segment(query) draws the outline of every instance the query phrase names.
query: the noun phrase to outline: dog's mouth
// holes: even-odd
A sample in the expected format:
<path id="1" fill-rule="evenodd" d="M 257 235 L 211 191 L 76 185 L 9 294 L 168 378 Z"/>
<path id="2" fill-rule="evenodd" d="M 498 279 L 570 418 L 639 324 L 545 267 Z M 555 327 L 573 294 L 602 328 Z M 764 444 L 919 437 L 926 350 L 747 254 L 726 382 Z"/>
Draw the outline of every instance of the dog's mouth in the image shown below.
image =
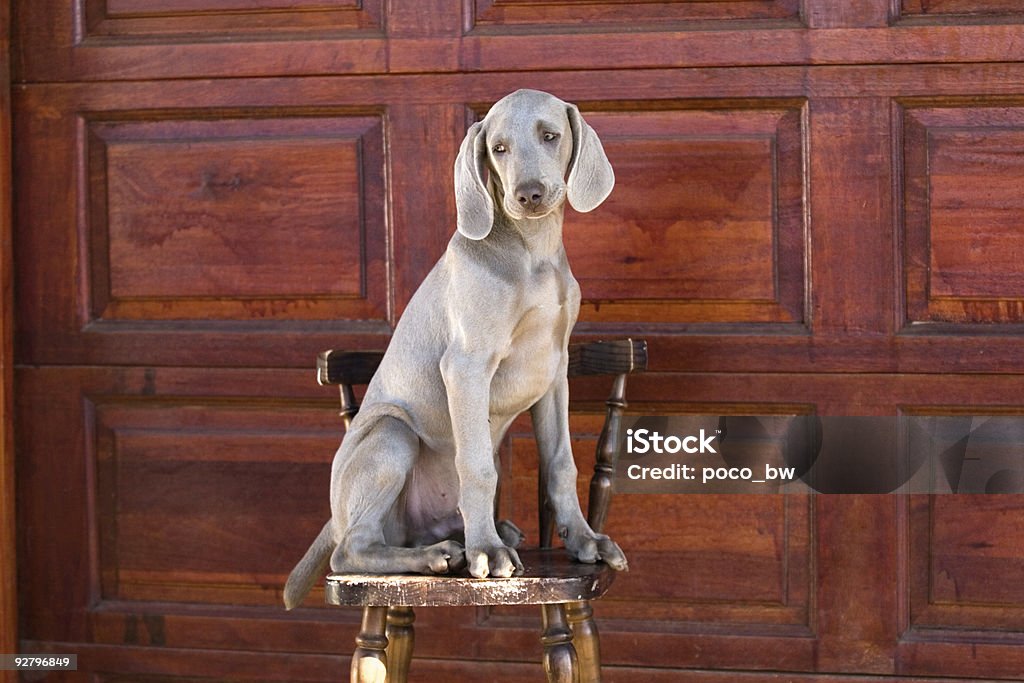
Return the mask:
<path id="1" fill-rule="evenodd" d="M 537 209 L 529 210 L 521 210 L 516 213 L 519 215 L 512 214 L 513 218 L 517 219 L 536 220 L 541 219 L 551 214 L 555 210 L 556 206 L 550 206 L 548 207 L 538 207 Z"/>
<path id="2" fill-rule="evenodd" d="M 552 190 L 552 196 L 545 200 L 534 206 L 524 206 L 513 200 L 508 197 L 504 200 L 505 211 L 510 217 L 516 220 L 535 220 L 544 218 L 554 212 L 563 204 L 565 197 L 565 193 L 564 189 Z"/>

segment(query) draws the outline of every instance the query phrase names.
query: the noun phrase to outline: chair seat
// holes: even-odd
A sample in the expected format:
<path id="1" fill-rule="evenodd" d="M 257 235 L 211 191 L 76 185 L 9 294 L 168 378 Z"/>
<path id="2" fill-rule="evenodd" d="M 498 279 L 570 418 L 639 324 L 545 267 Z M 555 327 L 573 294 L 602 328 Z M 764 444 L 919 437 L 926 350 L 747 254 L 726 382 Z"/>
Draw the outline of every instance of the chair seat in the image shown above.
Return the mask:
<path id="1" fill-rule="evenodd" d="M 613 581 L 615 572 L 604 563 L 584 564 L 571 560 L 563 549 L 521 549 L 519 556 L 525 567 L 523 574 L 507 578 L 473 578 L 466 574 L 453 576 L 348 574 L 328 574 L 326 581 L 326 602 L 333 605 L 348 606 L 400 606 L 413 607 L 492 605 L 553 604 L 595 599 L 604 594 Z"/>

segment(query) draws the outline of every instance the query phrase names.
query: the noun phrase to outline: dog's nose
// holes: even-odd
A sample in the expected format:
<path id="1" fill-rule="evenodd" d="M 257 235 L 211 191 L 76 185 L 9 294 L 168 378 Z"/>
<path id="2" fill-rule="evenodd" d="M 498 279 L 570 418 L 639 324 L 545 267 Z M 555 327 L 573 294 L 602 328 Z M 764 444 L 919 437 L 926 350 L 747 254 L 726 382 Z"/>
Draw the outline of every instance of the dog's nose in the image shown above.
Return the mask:
<path id="1" fill-rule="evenodd" d="M 516 199 L 523 208 L 530 210 L 534 210 L 539 207 L 544 198 L 545 190 L 544 186 L 539 182 L 531 182 L 519 185 L 516 189 Z"/>

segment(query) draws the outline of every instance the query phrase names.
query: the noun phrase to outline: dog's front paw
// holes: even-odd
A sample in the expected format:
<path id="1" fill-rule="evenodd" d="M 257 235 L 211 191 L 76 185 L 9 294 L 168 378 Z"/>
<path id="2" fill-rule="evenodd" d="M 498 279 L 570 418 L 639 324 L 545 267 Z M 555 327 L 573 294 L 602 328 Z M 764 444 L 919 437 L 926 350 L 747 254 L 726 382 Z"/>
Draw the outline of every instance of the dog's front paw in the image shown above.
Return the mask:
<path id="1" fill-rule="evenodd" d="M 478 578 L 486 578 L 490 576 L 502 578 L 509 578 L 515 573 L 521 573 L 524 569 L 516 551 L 511 547 L 502 544 L 466 549 L 466 560 L 471 576 Z"/>
<path id="2" fill-rule="evenodd" d="M 457 572 L 466 567 L 466 554 L 462 545 L 456 541 L 446 540 L 423 548 L 425 561 L 427 570 L 423 573 L 432 574 L 445 574 Z"/>
<path id="3" fill-rule="evenodd" d="M 580 562 L 591 564 L 599 561 L 603 561 L 617 571 L 628 571 L 628 565 L 625 555 L 619 546 L 606 535 L 592 532 L 571 534 L 563 529 L 562 535 L 566 548 L 572 558 Z"/>

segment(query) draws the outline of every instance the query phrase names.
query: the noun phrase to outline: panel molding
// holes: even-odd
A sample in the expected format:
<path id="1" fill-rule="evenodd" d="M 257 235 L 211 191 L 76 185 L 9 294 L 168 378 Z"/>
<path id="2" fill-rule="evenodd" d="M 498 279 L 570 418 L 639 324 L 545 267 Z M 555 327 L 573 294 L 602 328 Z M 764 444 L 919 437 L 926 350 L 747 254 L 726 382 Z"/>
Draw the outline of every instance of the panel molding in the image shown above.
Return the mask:
<path id="1" fill-rule="evenodd" d="M 899 261 L 902 265 L 902 332 L 918 332 L 937 327 L 964 334 L 987 333 L 999 328 L 1016 332 L 1024 322 L 1024 280 L 1015 273 L 1020 259 L 1013 255 L 1024 248 L 1024 243 L 1017 234 L 1015 212 L 1024 217 L 1024 208 L 1009 200 L 1018 177 L 1013 149 L 1024 151 L 1024 109 L 1019 100 L 981 100 L 894 100 L 897 172 Z M 956 232 L 949 228 L 954 217 L 970 215 L 973 224 L 958 223 Z"/>
<path id="2" fill-rule="evenodd" d="M 898 619 L 897 670 L 907 675 L 988 676 L 1017 680 L 1024 669 L 1024 593 L 1020 591 L 1019 526 L 1016 522 L 1024 500 L 1020 495 L 914 495 L 897 497 L 897 544 L 900 573 L 896 581 L 899 610 Z M 959 417 L 988 416 L 1021 418 L 1024 409 L 1009 400 L 994 404 L 929 405 L 911 402 L 899 408 L 901 415 Z M 978 467 L 974 453 L 999 462 L 1001 449 L 991 447 L 990 438 L 1002 439 L 1007 435 L 998 431 L 988 434 L 988 441 L 965 445 L 964 471 Z M 1020 451 L 1019 440 L 1012 450 Z"/>
<path id="3" fill-rule="evenodd" d="M 198 37 L 239 37 L 256 34 L 337 31 L 360 34 L 380 34 L 383 29 L 384 0 L 255 0 L 166 0 L 156 3 L 139 0 L 73 0 L 75 44 L 80 45 L 98 41 L 133 41 L 171 38 L 190 43 Z"/>
<path id="4" fill-rule="evenodd" d="M 571 214 L 566 217 L 566 250 L 583 293 L 580 320 L 585 325 L 608 323 L 671 323 L 738 332 L 762 325 L 777 325 L 794 333 L 805 331 L 807 226 L 806 221 L 805 102 L 788 100 L 751 103 L 726 101 L 652 104 L 645 102 L 587 105 L 585 115 L 600 135 L 619 178 L 618 188 L 601 208 L 588 215 Z M 640 253 L 586 253 L 586 246 L 594 242 L 604 245 L 647 243 L 649 251 Z M 672 180 L 648 176 L 643 166 L 659 158 L 673 174 Z M 653 294 L 639 298 L 629 292 L 642 290 Z"/>
<path id="5" fill-rule="evenodd" d="M 1024 23 L 1024 12 L 1017 0 L 891 0 L 893 22 L 906 23 L 960 24 L 967 23 Z"/>
<path id="6" fill-rule="evenodd" d="M 643 0 L 639 2 L 626 2 L 622 0 L 547 0 L 540 2 L 529 0 L 463 0 L 466 33 L 483 31 L 488 33 L 511 31 L 521 28 L 577 27 L 584 24 L 591 31 L 613 31 L 622 27 L 651 26 L 660 30 L 684 28 L 711 23 L 728 25 L 739 24 L 751 29 L 769 25 L 775 27 L 789 23 L 794 26 L 802 24 L 803 0 Z"/>
<path id="7" fill-rule="evenodd" d="M 84 115 L 79 122 L 80 186 L 87 207 L 81 219 L 79 240 L 86 250 L 85 324 L 141 321 L 315 319 L 386 320 L 388 315 L 387 250 L 382 116 L 345 114 L 330 116 L 301 110 L 256 116 L 209 110 L 163 118 L 144 112 Z M 295 229 L 307 231 L 301 244 L 285 232 L 294 220 Z M 253 226 L 241 225 L 243 204 L 247 202 Z M 226 269 L 232 289 L 221 289 Z M 318 154 L 320 166 L 309 165 Z"/>
<path id="8" fill-rule="evenodd" d="M 277 399 L 243 403 L 214 397 L 172 397 L 86 396 L 83 405 L 88 480 L 94 483 L 87 502 L 92 541 L 95 611 L 122 603 L 169 602 L 215 605 L 277 606 L 287 572 L 328 517 L 326 488 L 332 455 L 343 432 L 332 409 L 318 402 Z M 210 564 L 210 543 L 222 549 L 221 566 Z M 312 488 L 302 494 L 287 485 L 304 482 Z M 282 539 L 292 540 L 287 551 L 275 544 Z M 292 505 L 273 504 L 275 494 Z M 232 567 L 230 558 L 237 558 L 242 564 Z"/>

